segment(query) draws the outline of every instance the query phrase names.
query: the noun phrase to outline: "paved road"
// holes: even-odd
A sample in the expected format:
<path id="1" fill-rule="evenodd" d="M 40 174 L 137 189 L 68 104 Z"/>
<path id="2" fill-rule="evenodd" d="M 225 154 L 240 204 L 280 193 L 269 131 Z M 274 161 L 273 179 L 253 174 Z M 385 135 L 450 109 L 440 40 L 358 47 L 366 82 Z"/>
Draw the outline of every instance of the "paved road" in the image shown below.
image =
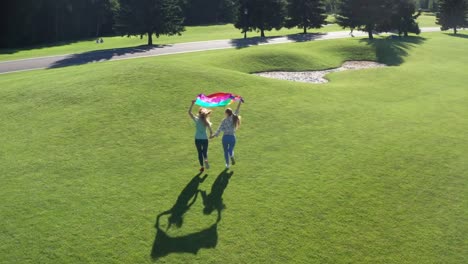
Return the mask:
<path id="1" fill-rule="evenodd" d="M 351 37 L 348 30 L 347 31 L 333 32 L 319 34 L 297 35 L 293 35 L 281 37 L 241 39 L 227 40 L 219 40 L 196 42 L 157 46 L 149 48 L 144 47 L 127 48 L 87 52 L 83 53 L 53 56 L 0 62 L 0 74 L 22 71 L 50 68 L 56 68 L 89 63 L 113 60 L 120 60 L 147 57 L 212 50 L 235 48 L 241 48 L 258 45 L 264 45 L 311 41 L 347 38 Z M 428 28 L 421 28 L 422 32 L 431 32 L 440 31 L 439 27 L 432 27 Z M 354 32 L 355 37 L 367 36 L 367 33 L 361 32 Z"/>

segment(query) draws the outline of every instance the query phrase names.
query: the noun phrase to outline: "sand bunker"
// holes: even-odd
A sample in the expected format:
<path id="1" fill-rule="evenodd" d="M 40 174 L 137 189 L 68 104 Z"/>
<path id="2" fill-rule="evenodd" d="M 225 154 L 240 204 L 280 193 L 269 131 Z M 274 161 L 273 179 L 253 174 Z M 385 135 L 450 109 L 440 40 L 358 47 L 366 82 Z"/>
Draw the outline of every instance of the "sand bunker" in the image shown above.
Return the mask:
<path id="1" fill-rule="evenodd" d="M 270 78 L 293 81 L 299 82 L 314 83 L 325 83 L 329 81 L 324 78 L 326 74 L 334 72 L 344 71 L 349 70 L 366 69 L 371 68 L 385 67 L 387 65 L 371 61 L 346 61 L 341 67 L 333 69 L 317 71 L 290 72 L 279 71 L 267 72 L 253 73 L 256 75 L 265 77 Z"/>

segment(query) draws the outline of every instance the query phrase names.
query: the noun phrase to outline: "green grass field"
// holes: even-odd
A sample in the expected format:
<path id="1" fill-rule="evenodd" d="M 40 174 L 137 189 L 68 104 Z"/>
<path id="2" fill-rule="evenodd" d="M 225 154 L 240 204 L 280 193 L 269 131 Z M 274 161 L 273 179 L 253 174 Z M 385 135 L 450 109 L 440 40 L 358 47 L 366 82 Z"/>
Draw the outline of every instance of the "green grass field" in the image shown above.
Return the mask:
<path id="1" fill-rule="evenodd" d="M 468 105 L 466 32 L 463 38 L 440 33 L 425 34 L 402 41 L 379 39 L 371 43 L 366 40 L 353 39 L 274 45 L 103 63 L 3 75 L 0 79 L 0 162 L 1 180 L 0 191 L 2 222 L 0 233 L 0 263 L 152 263 L 151 253 L 154 241 L 164 249 L 155 253 L 177 252 L 157 259 L 157 263 L 464 263 L 468 257 L 467 249 Z M 200 196 L 186 214 L 181 229 L 172 227 L 166 232 L 172 239 L 156 233 L 154 226 L 157 215 L 172 207 L 183 189 L 197 173 L 196 151 L 193 142 L 194 127 L 186 112 L 191 100 L 200 92 L 209 93 L 217 91 L 230 91 L 244 96 L 246 101 L 242 110 L 243 124 L 238 133 L 237 162 L 226 188 L 222 186 L 225 208 L 220 222 L 215 227 L 216 213 L 204 215 Z M 268 70 L 305 70 L 331 68 L 351 59 L 381 60 L 392 67 L 329 74 L 330 83 L 318 85 L 280 81 L 254 76 L 247 73 Z M 211 141 L 209 154 L 212 167 L 206 180 L 198 188 L 209 191 L 224 167 L 220 138 Z M 223 115 L 223 109 L 215 109 L 212 120 L 217 127 Z M 180 252 L 210 246 L 193 254 Z M 164 227 L 168 221 L 165 215 L 160 221 Z"/>
<path id="2" fill-rule="evenodd" d="M 69 54 L 86 52 L 96 50 L 111 49 L 144 45 L 148 42 L 146 38 L 141 39 L 138 37 L 118 37 L 104 37 L 104 44 L 96 44 L 94 39 L 43 46 L 18 49 L 0 50 L 0 61 L 12 60 L 46 56 Z M 199 26 L 187 27 L 185 32 L 180 36 L 162 36 L 158 39 L 154 40 L 155 44 L 169 44 L 198 41 L 228 39 L 235 39 L 242 38 L 243 34 L 231 24 L 223 25 Z M 274 30 L 270 32 L 265 32 L 268 37 L 288 35 L 302 33 L 301 29 L 284 29 L 278 31 Z M 435 26 L 435 16 L 425 13 L 418 19 L 421 27 L 426 27 Z M 336 24 L 331 24 L 320 29 L 309 30 L 309 32 L 327 32 L 340 31 L 345 30 Z M 247 37 L 259 36 L 259 33 L 253 32 L 249 32 Z M 329 16 L 327 21 L 334 23 L 334 16 Z"/>

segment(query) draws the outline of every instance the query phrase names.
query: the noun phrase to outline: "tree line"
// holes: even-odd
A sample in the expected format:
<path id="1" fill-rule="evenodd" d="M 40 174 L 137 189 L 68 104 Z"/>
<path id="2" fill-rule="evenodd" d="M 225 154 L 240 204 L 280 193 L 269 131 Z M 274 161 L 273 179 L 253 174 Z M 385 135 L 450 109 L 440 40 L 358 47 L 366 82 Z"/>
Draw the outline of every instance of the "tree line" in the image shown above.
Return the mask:
<path id="1" fill-rule="evenodd" d="M 268 30 L 284 28 L 300 28 L 304 34 L 310 29 L 322 27 L 326 23 L 327 13 L 334 13 L 338 24 L 344 28 L 366 31 L 372 40 L 374 33 L 394 31 L 406 36 L 409 32 L 419 34 L 420 30 L 416 20 L 421 13 L 421 9 L 438 9 L 437 20 L 442 29 L 456 29 L 468 25 L 468 0 L 7 0 L 0 3 L 1 34 L 0 47 L 6 48 L 119 34 L 128 35 L 148 36 L 148 44 L 152 46 L 153 36 L 182 34 L 186 25 L 201 25 L 219 23 L 232 23 L 246 36 L 247 32 L 259 32 L 262 38 Z"/>

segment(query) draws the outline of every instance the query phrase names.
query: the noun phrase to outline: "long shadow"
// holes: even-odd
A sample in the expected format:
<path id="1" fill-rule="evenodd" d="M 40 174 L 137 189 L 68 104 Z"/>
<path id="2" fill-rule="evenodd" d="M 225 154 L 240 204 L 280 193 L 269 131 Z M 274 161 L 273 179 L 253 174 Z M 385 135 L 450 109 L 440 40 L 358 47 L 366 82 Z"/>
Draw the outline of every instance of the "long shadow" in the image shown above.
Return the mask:
<path id="1" fill-rule="evenodd" d="M 261 44 L 268 43 L 268 40 L 272 38 L 273 37 L 251 37 L 253 38 L 241 39 L 232 39 L 230 40 L 230 44 L 234 46 L 237 49 L 246 48 L 251 46 L 255 46 Z"/>
<path id="2" fill-rule="evenodd" d="M 109 60 L 116 57 L 140 53 L 144 53 L 154 49 L 162 48 L 168 45 L 158 45 L 148 46 L 143 46 L 125 48 L 111 49 L 105 50 L 91 51 L 77 54 L 73 54 L 69 55 L 63 59 L 56 61 L 52 65 L 48 67 L 49 69 L 62 67 L 79 65 Z"/>
<path id="3" fill-rule="evenodd" d="M 73 40 L 56 42 L 52 43 L 35 45 L 30 46 L 26 46 L 15 48 L 10 48 L 0 49 L 0 54 L 12 54 L 23 51 L 36 50 L 42 49 L 44 48 L 48 48 L 61 46 L 68 45 L 80 42 L 87 41 L 93 41 L 97 38 L 84 38 L 86 39 Z"/>
<path id="4" fill-rule="evenodd" d="M 228 173 L 226 168 L 216 179 L 212 186 L 210 193 L 208 194 L 204 191 L 200 191 L 203 201 L 204 207 L 203 212 L 207 215 L 211 214 L 215 209 L 218 214 L 218 223 L 221 219 L 221 213 L 226 207 L 223 202 L 222 196 L 228 184 L 230 179 L 233 174 L 233 172 Z"/>
<path id="5" fill-rule="evenodd" d="M 205 207 L 213 208 L 217 208 L 218 216 L 216 222 L 207 228 L 187 235 L 175 237 L 170 236 L 161 228 L 160 219 L 163 215 L 169 215 L 168 220 L 169 222 L 167 230 L 173 224 L 181 228 L 182 224 L 182 217 L 195 202 L 199 191 L 199 184 L 203 182 L 207 176 L 201 177 L 201 173 L 196 175 L 187 185 L 180 194 L 175 204 L 171 209 L 159 214 L 157 217 L 155 226 L 157 230 L 151 253 L 151 257 L 156 260 L 171 253 L 188 253 L 197 254 L 200 249 L 205 248 L 215 248 L 218 241 L 217 225 L 221 219 L 221 210 L 225 207 L 222 201 L 222 195 L 227 186 L 229 179 L 233 173 L 228 173 L 225 169 L 217 178 L 213 184 L 210 195 L 206 195 L 203 191 L 202 196 L 204 201 Z M 218 207 L 221 203 L 222 207 Z M 213 211 L 212 209 L 209 213 Z"/>
<path id="6" fill-rule="evenodd" d="M 464 34 L 456 33 L 458 34 L 450 33 L 445 33 L 446 35 L 454 37 L 463 38 L 468 38 L 468 34 Z"/>
<path id="7" fill-rule="evenodd" d="M 404 61 L 404 57 L 408 56 L 408 51 L 412 48 L 423 43 L 426 39 L 424 37 L 416 36 L 408 36 L 410 37 L 399 38 L 387 37 L 389 38 L 375 39 L 371 40 L 367 39 L 361 39 L 360 41 L 365 43 L 370 46 L 374 47 L 376 53 L 377 61 L 384 64 L 392 66 L 396 66 L 401 65 Z"/>
<path id="8" fill-rule="evenodd" d="M 277 36 L 275 37 L 255 37 L 244 39 L 234 39 L 230 40 L 230 44 L 234 46 L 237 49 L 248 48 L 246 47 L 261 45 L 259 44 L 264 44 L 268 43 L 277 38 L 279 38 L 282 36 Z M 286 36 L 288 40 L 295 42 L 302 42 L 311 41 L 319 38 L 324 35 L 326 34 L 324 33 L 311 33 L 307 34 L 296 34 L 288 35 Z"/>
<path id="9" fill-rule="evenodd" d="M 325 35 L 327 34 L 325 33 L 309 33 L 307 34 L 297 34 L 289 35 L 287 36 L 288 40 L 290 40 L 296 42 L 303 42 L 312 41 L 320 38 Z"/>
<path id="10" fill-rule="evenodd" d="M 193 177 L 192 179 L 184 188 L 181 192 L 172 208 L 164 212 L 159 215 L 160 216 L 168 214 L 170 215 L 168 219 L 168 228 L 170 228 L 174 223 L 177 227 L 181 227 L 183 223 L 183 216 L 190 208 L 195 202 L 197 198 L 199 191 L 199 185 L 204 182 L 208 175 L 201 177 L 202 172 Z"/>
<path id="11" fill-rule="evenodd" d="M 167 234 L 160 226 L 160 217 L 164 214 L 160 214 L 157 218 L 156 223 L 156 228 L 157 230 L 151 253 L 151 257 L 156 260 L 167 255 L 171 253 L 188 253 L 197 254 L 200 249 L 205 248 L 215 248 L 217 244 L 218 239 L 217 226 L 217 222 L 209 227 L 198 232 L 192 233 L 187 235 L 176 237 L 172 237 Z"/>

